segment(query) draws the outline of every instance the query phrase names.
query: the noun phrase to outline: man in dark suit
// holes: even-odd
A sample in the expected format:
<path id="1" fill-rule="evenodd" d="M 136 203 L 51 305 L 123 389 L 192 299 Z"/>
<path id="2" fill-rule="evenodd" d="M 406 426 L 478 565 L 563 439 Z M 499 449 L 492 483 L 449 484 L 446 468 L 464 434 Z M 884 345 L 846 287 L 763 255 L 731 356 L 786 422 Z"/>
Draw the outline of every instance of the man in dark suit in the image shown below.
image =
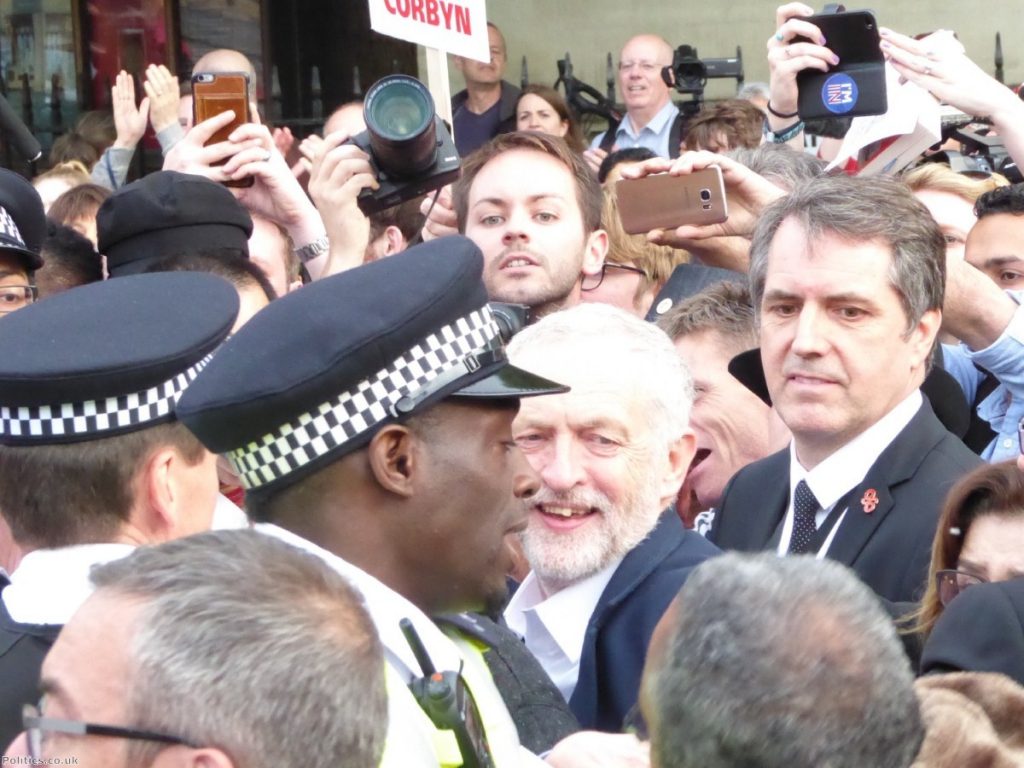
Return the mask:
<path id="1" fill-rule="evenodd" d="M 920 391 L 941 322 L 945 279 L 944 241 L 935 222 L 901 185 L 878 179 L 823 178 L 810 182 L 765 210 L 752 239 L 750 276 L 753 301 L 759 313 L 762 363 L 772 402 L 794 438 L 789 448 L 741 469 L 727 487 L 709 537 L 724 549 L 751 550 L 771 549 L 783 554 L 811 553 L 847 564 L 880 595 L 893 601 L 915 600 L 923 587 L 939 508 L 949 485 L 980 461 L 956 438 L 942 427 Z"/>
<path id="2" fill-rule="evenodd" d="M 521 539 L 531 569 L 504 614 L 555 682 L 583 727 L 617 732 L 636 700 L 647 645 L 654 627 L 693 567 L 718 552 L 699 535 L 685 530 L 673 511 L 663 512 L 675 497 L 694 454 L 694 436 L 687 423 L 693 390 L 687 372 L 664 332 L 606 304 L 587 304 L 550 315 L 515 336 L 510 347 L 510 358 L 551 376 L 557 371 L 571 387 L 570 392 L 523 403 L 513 426 L 514 438 L 541 479 L 540 490 L 526 501 L 530 519 Z"/>

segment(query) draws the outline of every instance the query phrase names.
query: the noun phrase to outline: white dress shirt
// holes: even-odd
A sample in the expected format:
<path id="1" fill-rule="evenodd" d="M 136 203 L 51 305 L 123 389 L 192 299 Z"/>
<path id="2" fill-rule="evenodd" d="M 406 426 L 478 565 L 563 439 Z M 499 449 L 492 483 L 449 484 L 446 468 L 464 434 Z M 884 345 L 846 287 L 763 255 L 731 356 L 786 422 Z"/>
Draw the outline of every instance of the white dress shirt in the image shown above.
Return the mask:
<path id="1" fill-rule="evenodd" d="M 602 570 L 549 596 L 543 593 L 539 580 L 533 571 L 529 573 L 510 601 L 503 615 L 510 628 L 525 639 L 525 643 L 568 702 L 574 691 L 578 680 L 580 661 L 588 624 L 602 594 L 622 560 L 621 557 Z"/>
<path id="2" fill-rule="evenodd" d="M 11 583 L 3 590 L 2 599 L 12 619 L 17 623 L 65 625 L 94 590 L 88 575 L 93 565 L 101 564 L 125 557 L 135 549 L 134 545 L 108 543 L 83 545 L 52 549 L 43 549 L 32 551 L 24 555 L 11 577 Z"/>
<path id="3" fill-rule="evenodd" d="M 838 501 L 861 482 L 880 455 L 913 419 L 923 402 L 921 391 L 915 390 L 878 421 L 809 471 L 802 466 L 797 457 L 794 443 L 790 443 L 790 491 L 789 502 L 777 551 L 780 556 L 788 553 L 793 530 L 795 488 L 801 480 L 805 481 L 821 506 L 814 522 L 819 530 Z M 819 559 L 825 557 L 847 513 L 847 507 L 841 513 L 817 553 Z"/>

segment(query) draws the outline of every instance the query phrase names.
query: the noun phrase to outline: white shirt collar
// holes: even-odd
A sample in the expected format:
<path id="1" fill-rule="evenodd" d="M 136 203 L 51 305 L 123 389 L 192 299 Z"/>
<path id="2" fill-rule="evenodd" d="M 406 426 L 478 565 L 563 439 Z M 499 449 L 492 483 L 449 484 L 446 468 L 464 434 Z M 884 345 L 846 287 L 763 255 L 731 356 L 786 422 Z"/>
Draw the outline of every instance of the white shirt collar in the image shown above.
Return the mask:
<path id="1" fill-rule="evenodd" d="M 278 539 L 319 557 L 329 566 L 348 580 L 362 595 L 367 609 L 378 631 L 388 659 L 396 670 L 405 676 L 407 682 L 422 672 L 398 623 L 404 618 L 410 619 L 436 669 L 458 671 L 461 664 L 461 655 L 454 644 L 426 614 L 404 597 L 364 571 L 329 551 L 279 526 L 263 523 L 252 526 L 255 530 Z"/>
<path id="2" fill-rule="evenodd" d="M 535 656 L 567 701 L 571 698 L 578 680 L 580 662 L 589 621 L 604 591 L 622 560 L 619 558 L 600 571 L 545 598 L 535 573 L 531 571 L 511 599 L 504 614 L 506 621 L 511 629 L 524 638 L 528 648 Z"/>
<path id="3" fill-rule="evenodd" d="M 107 543 L 82 545 L 53 549 L 41 549 L 26 553 L 12 575 L 10 585 L 3 590 L 2 599 L 12 619 L 18 623 L 64 625 L 92 593 L 93 587 L 89 578 L 89 572 L 93 565 L 105 563 L 127 556 L 135 549 L 134 545 Z"/>
<path id="4" fill-rule="evenodd" d="M 795 443 L 790 443 L 790 495 L 801 480 L 805 480 L 823 509 L 829 509 L 844 495 L 861 482 L 880 455 L 910 422 L 922 405 L 923 399 L 919 390 L 915 390 L 874 424 L 809 471 L 800 464 L 796 455 Z"/>

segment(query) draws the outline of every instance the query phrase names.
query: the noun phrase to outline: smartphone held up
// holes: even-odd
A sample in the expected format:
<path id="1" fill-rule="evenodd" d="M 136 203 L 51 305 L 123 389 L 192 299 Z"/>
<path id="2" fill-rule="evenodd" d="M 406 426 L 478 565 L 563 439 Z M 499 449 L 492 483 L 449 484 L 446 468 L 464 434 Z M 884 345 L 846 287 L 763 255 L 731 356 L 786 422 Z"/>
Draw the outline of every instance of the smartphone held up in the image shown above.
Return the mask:
<path id="1" fill-rule="evenodd" d="M 249 87 L 249 76 L 243 72 L 200 72 L 193 75 L 192 80 L 194 125 L 230 110 L 234 112 L 234 119 L 226 126 L 216 132 L 206 144 L 210 145 L 226 141 L 239 126 L 252 121 L 250 110 Z M 254 183 L 254 178 L 248 177 L 243 179 L 224 182 L 228 187 L 248 187 Z"/>
<path id="2" fill-rule="evenodd" d="M 657 174 L 635 179 L 622 179 L 616 183 L 616 193 L 621 223 L 625 232 L 632 234 L 642 234 L 654 229 L 672 229 L 686 225 L 698 226 L 722 223 L 728 219 L 727 201 L 721 169 L 715 165 L 684 175 Z"/>

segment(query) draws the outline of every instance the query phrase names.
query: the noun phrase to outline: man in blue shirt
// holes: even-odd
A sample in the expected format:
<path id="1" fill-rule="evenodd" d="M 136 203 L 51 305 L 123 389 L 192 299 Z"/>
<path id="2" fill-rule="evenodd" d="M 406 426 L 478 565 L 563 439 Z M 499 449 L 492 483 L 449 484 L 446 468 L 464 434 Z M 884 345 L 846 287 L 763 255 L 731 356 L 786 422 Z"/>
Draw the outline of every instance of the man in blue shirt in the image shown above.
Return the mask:
<path id="1" fill-rule="evenodd" d="M 645 147 L 665 158 L 673 154 L 669 142 L 670 131 L 680 110 L 671 102 L 669 87 L 662 78 L 662 68 L 672 65 L 673 47 L 661 37 L 646 34 L 636 36 L 627 41 L 620 54 L 618 80 L 627 113 L 617 127 L 613 149 Z M 589 163 L 596 171 L 608 151 L 601 148 L 605 133 L 596 136 L 585 155 Z"/>
<path id="2" fill-rule="evenodd" d="M 974 207 L 978 220 L 968 235 L 964 262 L 951 262 L 948 267 L 946 310 L 946 325 L 963 343 L 957 346 L 943 345 L 943 365 L 960 384 L 969 403 L 977 403 L 977 414 L 990 425 L 995 437 L 981 452 L 982 458 L 991 461 L 1009 460 L 1021 455 L 1017 429 L 1024 413 L 1024 309 L 1021 305 L 1024 288 L 1021 267 L 1024 262 L 1024 184 L 998 188 L 981 196 Z M 985 395 L 981 388 L 989 374 L 999 383 Z"/>

